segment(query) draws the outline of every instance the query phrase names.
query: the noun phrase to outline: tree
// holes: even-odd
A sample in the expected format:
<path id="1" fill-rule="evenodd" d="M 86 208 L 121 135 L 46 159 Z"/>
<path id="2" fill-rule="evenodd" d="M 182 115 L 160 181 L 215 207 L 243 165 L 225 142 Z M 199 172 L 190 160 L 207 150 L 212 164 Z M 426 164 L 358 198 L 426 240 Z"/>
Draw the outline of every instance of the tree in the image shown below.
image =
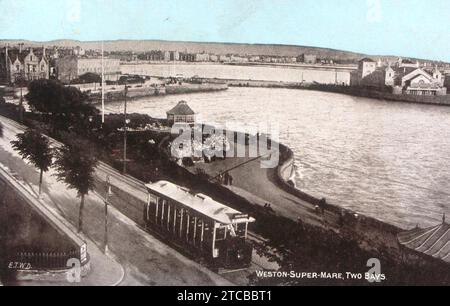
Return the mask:
<path id="1" fill-rule="evenodd" d="M 93 106 L 88 103 L 88 96 L 75 87 L 67 87 L 58 81 L 52 80 L 42 79 L 40 80 L 36 80 L 31 82 L 28 87 L 29 92 L 26 96 L 28 103 L 33 111 L 41 112 L 49 116 L 53 127 L 53 131 L 58 129 L 63 130 L 67 130 L 71 124 L 78 122 L 90 116 L 98 115 L 98 110 Z"/>
<path id="2" fill-rule="evenodd" d="M 77 191 L 77 196 L 81 198 L 79 210 L 79 215 L 78 232 L 82 232 L 83 222 L 83 212 L 85 200 L 85 196 L 94 189 L 94 174 L 98 161 L 92 149 L 92 146 L 86 141 L 72 136 L 66 140 L 66 145 L 60 148 L 56 152 L 56 157 L 55 166 L 57 171 L 56 176 L 58 180 L 64 182 L 68 187 Z"/>
<path id="3" fill-rule="evenodd" d="M 48 171 L 52 163 L 53 152 L 50 147 L 49 140 L 39 132 L 35 130 L 28 129 L 24 133 L 16 135 L 18 140 L 10 141 L 16 151 L 17 150 L 22 157 L 28 159 L 31 164 L 32 164 L 40 170 L 39 189 L 39 195 L 41 194 L 43 175 L 44 172 Z"/>

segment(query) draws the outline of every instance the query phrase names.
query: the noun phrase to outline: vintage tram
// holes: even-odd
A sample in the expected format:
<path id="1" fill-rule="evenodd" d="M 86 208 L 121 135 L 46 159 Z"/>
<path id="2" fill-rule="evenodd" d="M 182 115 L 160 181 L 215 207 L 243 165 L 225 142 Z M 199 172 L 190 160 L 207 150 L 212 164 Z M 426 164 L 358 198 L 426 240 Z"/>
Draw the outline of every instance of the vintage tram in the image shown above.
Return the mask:
<path id="1" fill-rule="evenodd" d="M 177 246 L 181 247 L 191 254 L 199 255 L 211 263 L 214 267 L 231 269 L 246 267 L 250 265 L 253 247 L 247 240 L 248 224 L 255 221 L 255 219 L 234 209 L 220 203 L 203 194 L 193 194 L 187 189 L 167 181 L 160 181 L 146 185 L 148 193 L 148 200 L 144 210 L 144 220 L 148 228 L 163 236 Z"/>

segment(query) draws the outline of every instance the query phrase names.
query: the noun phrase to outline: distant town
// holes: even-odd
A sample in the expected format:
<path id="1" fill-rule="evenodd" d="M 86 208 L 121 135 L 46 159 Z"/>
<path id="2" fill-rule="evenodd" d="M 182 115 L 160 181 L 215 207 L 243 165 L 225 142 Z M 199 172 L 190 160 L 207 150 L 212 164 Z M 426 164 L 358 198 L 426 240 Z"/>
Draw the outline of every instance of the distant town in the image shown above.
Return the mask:
<path id="1" fill-rule="evenodd" d="M 97 76 L 96 81 L 103 74 L 106 82 L 112 84 L 117 83 L 122 75 L 121 65 L 128 64 L 137 64 L 191 63 L 200 64 L 204 63 L 238 65 L 256 65 L 294 66 L 306 67 L 310 69 L 331 68 L 341 68 L 350 69 L 351 73 L 345 80 L 336 80 L 333 85 L 353 86 L 364 87 L 375 90 L 388 91 L 394 94 L 443 96 L 447 94 L 447 89 L 450 85 L 450 64 L 432 61 L 422 61 L 409 59 L 386 57 L 367 57 L 356 60 L 345 59 L 341 60 L 334 57 L 321 57 L 315 54 L 301 54 L 295 56 L 252 55 L 230 54 L 214 54 L 206 52 L 194 53 L 176 50 L 171 51 L 163 50 L 153 50 L 137 52 L 133 51 L 103 51 L 99 49 L 85 49 L 80 46 L 72 47 L 55 46 L 38 48 L 19 43 L 15 45 L 6 44 L 0 51 L 0 83 L 7 85 L 17 83 L 21 80 L 28 81 L 39 79 L 57 79 L 63 83 L 68 84 L 93 83 L 94 81 L 84 78 L 85 75 Z"/>

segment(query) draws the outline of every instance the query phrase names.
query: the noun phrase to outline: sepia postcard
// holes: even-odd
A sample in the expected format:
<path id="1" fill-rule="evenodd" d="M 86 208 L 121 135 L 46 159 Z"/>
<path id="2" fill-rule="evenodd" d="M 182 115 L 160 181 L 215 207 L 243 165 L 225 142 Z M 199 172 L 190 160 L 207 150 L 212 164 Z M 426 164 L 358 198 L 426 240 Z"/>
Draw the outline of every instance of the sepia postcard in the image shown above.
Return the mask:
<path id="1" fill-rule="evenodd" d="M 168 286 L 172 302 L 224 303 L 276 301 L 281 295 L 276 289 L 303 286 L 450 286 L 450 79 L 450 1 L 439 0 L 0 0 L 0 286 Z"/>

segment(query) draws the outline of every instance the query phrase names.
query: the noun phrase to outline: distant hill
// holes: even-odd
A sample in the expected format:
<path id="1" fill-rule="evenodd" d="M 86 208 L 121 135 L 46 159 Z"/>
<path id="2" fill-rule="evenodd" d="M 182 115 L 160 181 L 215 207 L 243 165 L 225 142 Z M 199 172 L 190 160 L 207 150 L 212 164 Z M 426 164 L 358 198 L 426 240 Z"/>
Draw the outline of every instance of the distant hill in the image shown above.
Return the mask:
<path id="1" fill-rule="evenodd" d="M 262 55 L 297 56 L 304 53 L 309 54 L 314 54 L 320 57 L 347 59 L 358 59 L 366 55 L 351 52 L 331 49 L 302 46 L 282 45 L 256 44 L 220 43 L 186 42 L 181 42 L 157 40 L 117 40 L 113 41 L 105 41 L 104 46 L 106 51 L 130 51 L 139 52 L 153 50 L 157 50 L 170 51 L 174 50 L 191 52 L 196 53 L 204 52 L 218 54 Z M 71 47 L 80 46 L 85 49 L 101 49 L 101 42 L 97 41 L 90 42 L 71 40 L 59 40 L 44 42 L 39 42 L 24 40 L 0 40 L 0 45 L 4 46 L 6 44 L 15 45 L 19 43 L 23 43 L 27 46 L 39 47 L 46 46 L 46 47 L 53 46 Z"/>
<path id="2" fill-rule="evenodd" d="M 316 55 L 320 58 L 354 62 L 364 57 L 369 57 L 375 60 L 379 58 L 386 59 L 392 61 L 398 58 L 398 56 L 380 56 L 363 54 L 347 51 L 324 48 L 304 46 L 264 44 L 219 43 L 207 42 L 187 42 L 156 40 L 116 40 L 112 41 L 105 41 L 104 46 L 106 51 L 128 51 L 139 52 L 152 50 L 175 51 L 183 51 L 195 53 L 199 53 L 204 52 L 216 54 L 260 55 L 277 56 L 290 56 L 294 57 L 303 54 L 311 54 Z M 0 47 L 7 44 L 14 45 L 22 42 L 26 46 L 40 47 L 44 46 L 48 47 L 52 46 L 71 47 L 80 46 L 85 49 L 101 49 L 101 42 L 96 41 L 58 40 L 43 42 L 39 42 L 24 40 L 0 40 Z M 425 61 L 422 59 L 411 59 L 414 60 Z"/>

